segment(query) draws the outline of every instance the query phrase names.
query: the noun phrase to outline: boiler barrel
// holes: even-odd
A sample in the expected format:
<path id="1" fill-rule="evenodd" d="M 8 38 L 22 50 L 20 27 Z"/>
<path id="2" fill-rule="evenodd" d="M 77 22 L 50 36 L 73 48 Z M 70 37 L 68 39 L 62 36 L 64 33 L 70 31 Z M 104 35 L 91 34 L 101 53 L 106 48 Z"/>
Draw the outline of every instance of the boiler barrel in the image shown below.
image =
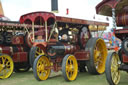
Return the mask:
<path id="1" fill-rule="evenodd" d="M 0 53 L 8 54 L 9 55 L 13 55 L 13 53 L 19 52 L 23 52 L 26 51 L 26 49 L 25 51 L 26 47 L 16 46 L 0 46 Z"/>
<path id="2" fill-rule="evenodd" d="M 128 12 L 123 13 L 119 14 L 118 14 L 116 18 L 117 26 L 128 26 Z"/>
<path id="3" fill-rule="evenodd" d="M 48 56 L 52 58 L 56 58 L 58 56 L 64 56 L 66 54 L 71 54 L 75 52 L 78 48 L 75 46 L 68 44 L 56 43 L 56 44 L 48 46 L 47 52 Z"/>

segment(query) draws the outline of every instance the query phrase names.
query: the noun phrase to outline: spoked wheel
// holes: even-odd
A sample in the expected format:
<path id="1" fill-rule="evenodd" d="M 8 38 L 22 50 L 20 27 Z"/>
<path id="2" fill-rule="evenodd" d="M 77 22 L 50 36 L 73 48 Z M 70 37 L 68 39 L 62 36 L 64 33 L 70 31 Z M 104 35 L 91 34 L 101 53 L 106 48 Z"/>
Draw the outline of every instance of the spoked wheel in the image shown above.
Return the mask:
<path id="1" fill-rule="evenodd" d="M 33 67 L 33 72 L 36 79 L 40 81 L 42 80 L 46 80 L 49 76 L 51 71 L 50 67 L 50 63 L 49 59 L 45 56 L 44 55 L 40 55 L 35 59 Z"/>
<path id="2" fill-rule="evenodd" d="M 38 47 L 32 47 L 30 51 L 29 58 L 30 65 L 33 67 L 33 63 L 36 57 L 37 59 L 37 56 L 42 55 L 44 55 L 44 51 L 42 50 Z"/>
<path id="3" fill-rule="evenodd" d="M 78 72 L 78 66 L 76 58 L 72 55 L 66 55 L 63 60 L 62 65 L 62 69 L 63 75 L 66 81 L 72 81 L 76 79 Z"/>
<path id="4" fill-rule="evenodd" d="M 5 79 L 9 77 L 10 77 L 13 72 L 14 66 L 12 58 L 10 56 L 3 54 L 1 54 L 0 57 L 0 77 L 1 79 Z"/>
<path id="5" fill-rule="evenodd" d="M 104 40 L 100 38 L 91 38 L 87 43 L 85 50 L 90 52 L 90 58 L 86 63 L 89 73 L 94 74 L 100 74 L 104 73 L 105 69 L 105 63 L 107 55 L 107 50 Z"/>
<path id="6" fill-rule="evenodd" d="M 114 53 L 110 53 L 107 58 L 106 65 L 106 71 L 105 72 L 107 80 L 110 85 L 117 85 L 119 83 L 120 79 L 120 71 L 118 69 L 120 65 L 120 61 L 119 57 L 116 52 L 112 52 Z"/>

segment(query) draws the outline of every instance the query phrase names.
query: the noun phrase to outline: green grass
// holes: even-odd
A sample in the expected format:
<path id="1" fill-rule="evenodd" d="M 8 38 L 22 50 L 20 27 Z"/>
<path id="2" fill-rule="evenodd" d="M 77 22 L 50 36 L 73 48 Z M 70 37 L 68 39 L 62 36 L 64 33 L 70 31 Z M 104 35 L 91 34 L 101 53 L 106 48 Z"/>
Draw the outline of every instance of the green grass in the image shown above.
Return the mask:
<path id="1" fill-rule="evenodd" d="M 7 79 L 1 80 L 0 81 L 0 85 L 108 85 L 107 80 L 106 82 L 106 78 L 104 74 L 102 75 L 92 75 L 86 72 L 84 73 L 78 73 L 77 79 L 74 81 L 70 82 L 66 82 L 63 77 L 61 72 L 56 73 L 54 72 L 51 73 L 50 78 L 47 79 L 49 80 L 43 81 L 38 81 L 35 79 L 33 74 L 32 71 L 28 71 L 30 72 L 20 73 L 13 73 L 11 77 Z M 128 74 L 125 72 L 121 72 L 121 80 L 119 85 L 128 85 Z"/>

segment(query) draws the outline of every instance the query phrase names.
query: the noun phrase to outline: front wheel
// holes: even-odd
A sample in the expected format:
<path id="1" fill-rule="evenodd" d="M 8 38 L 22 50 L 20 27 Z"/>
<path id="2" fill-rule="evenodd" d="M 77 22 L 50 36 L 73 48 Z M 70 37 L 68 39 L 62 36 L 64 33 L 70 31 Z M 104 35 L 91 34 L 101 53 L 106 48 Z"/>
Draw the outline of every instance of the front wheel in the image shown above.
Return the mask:
<path id="1" fill-rule="evenodd" d="M 50 67 L 50 63 L 49 59 L 45 56 L 44 55 L 40 55 L 35 59 L 33 67 L 33 72 L 36 79 L 40 81 L 42 80 L 46 80 L 49 76 L 51 71 Z"/>
<path id="2" fill-rule="evenodd" d="M 0 54 L 0 77 L 1 79 L 5 79 L 11 76 L 12 72 L 13 74 L 14 64 L 12 58 L 8 55 L 2 54 Z"/>
<path id="3" fill-rule="evenodd" d="M 78 72 L 78 66 L 76 58 L 72 55 L 66 55 L 63 60 L 62 63 L 62 72 L 64 77 L 66 81 L 72 81 L 76 79 Z"/>
<path id="4" fill-rule="evenodd" d="M 119 83 L 120 79 L 120 71 L 118 69 L 120 65 L 121 62 L 120 61 L 118 54 L 115 52 L 111 53 L 109 53 L 106 61 L 106 68 L 105 72 L 107 80 L 110 85 L 117 85 Z"/>

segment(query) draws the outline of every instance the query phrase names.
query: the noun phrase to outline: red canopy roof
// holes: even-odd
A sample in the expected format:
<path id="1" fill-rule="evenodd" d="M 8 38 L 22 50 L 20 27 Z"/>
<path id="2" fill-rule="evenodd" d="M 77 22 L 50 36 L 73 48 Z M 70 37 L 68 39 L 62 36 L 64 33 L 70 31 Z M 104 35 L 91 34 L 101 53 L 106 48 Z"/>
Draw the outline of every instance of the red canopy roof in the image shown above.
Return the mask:
<path id="1" fill-rule="evenodd" d="M 34 22 L 35 21 L 37 17 L 41 17 L 44 21 L 48 21 L 46 20 L 51 17 L 55 19 L 55 15 L 53 13 L 47 12 L 31 12 L 33 13 L 29 13 L 21 16 L 20 19 L 20 23 L 23 23 L 27 20 L 31 20 L 29 21 Z"/>
<path id="2" fill-rule="evenodd" d="M 52 18 L 58 22 L 72 23 L 78 24 L 82 24 L 91 25 L 89 24 L 94 25 L 102 25 L 107 26 L 110 24 L 103 22 L 91 21 L 87 20 L 79 19 L 72 18 L 59 16 L 55 16 L 53 13 L 47 12 L 31 12 L 33 13 L 29 13 L 21 16 L 20 21 L 20 23 L 24 23 L 27 19 L 28 20 L 32 22 L 33 22 L 37 19 L 36 18 L 40 16 L 42 18 L 43 18 L 44 21 L 46 21 L 50 18 Z"/>

